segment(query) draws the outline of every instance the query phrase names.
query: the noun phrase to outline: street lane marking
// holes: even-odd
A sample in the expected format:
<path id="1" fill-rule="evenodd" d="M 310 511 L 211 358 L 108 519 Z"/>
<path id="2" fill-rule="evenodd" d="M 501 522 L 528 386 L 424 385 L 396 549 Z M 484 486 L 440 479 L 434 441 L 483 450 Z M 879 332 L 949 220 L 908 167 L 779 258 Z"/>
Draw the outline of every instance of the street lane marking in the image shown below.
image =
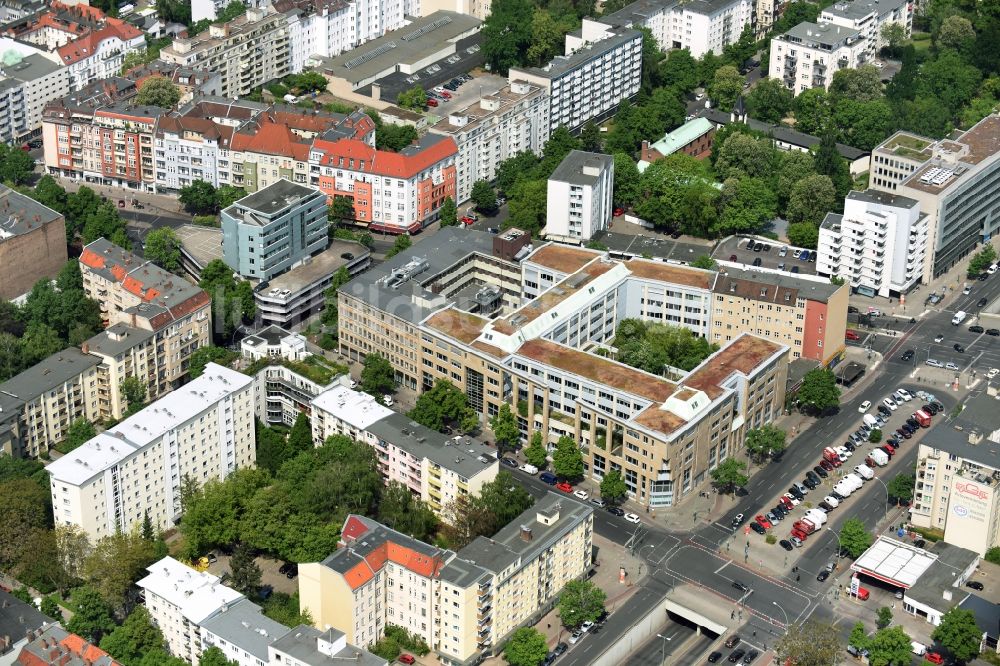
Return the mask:
<path id="1" fill-rule="evenodd" d="M 728 560 L 713 573 L 718 574 L 731 564 L 732 560 Z"/>

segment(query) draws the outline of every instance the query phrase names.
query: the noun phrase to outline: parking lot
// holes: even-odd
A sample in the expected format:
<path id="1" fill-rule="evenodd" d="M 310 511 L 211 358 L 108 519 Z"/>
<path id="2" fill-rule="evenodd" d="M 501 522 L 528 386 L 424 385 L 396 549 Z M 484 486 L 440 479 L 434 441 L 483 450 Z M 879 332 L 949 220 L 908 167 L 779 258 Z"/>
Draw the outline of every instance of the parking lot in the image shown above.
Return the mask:
<path id="1" fill-rule="evenodd" d="M 399 94 L 416 86 L 422 87 L 425 91 L 442 84 L 461 74 L 466 74 L 483 65 L 484 59 L 481 48 L 481 36 L 477 34 L 461 40 L 455 44 L 456 52 L 444 59 L 428 65 L 415 73 L 396 72 L 378 80 L 381 99 L 395 102 Z M 371 84 L 361 88 L 355 92 L 365 95 L 371 95 Z"/>
<path id="2" fill-rule="evenodd" d="M 801 259 L 802 253 L 808 252 L 767 238 L 756 237 L 734 236 L 722 241 L 716 248 L 712 256 L 718 261 L 730 261 L 750 267 L 754 266 L 810 275 L 816 275 L 816 262 Z M 757 250 L 750 248 L 750 243 L 762 245 L 761 249 Z"/>

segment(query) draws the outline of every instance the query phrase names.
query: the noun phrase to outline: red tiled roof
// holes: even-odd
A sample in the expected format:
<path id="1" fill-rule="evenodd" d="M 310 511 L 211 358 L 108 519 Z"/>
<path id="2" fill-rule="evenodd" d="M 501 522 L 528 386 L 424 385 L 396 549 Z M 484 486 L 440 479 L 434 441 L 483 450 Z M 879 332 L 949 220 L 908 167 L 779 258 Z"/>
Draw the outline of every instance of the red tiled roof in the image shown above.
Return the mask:
<path id="1" fill-rule="evenodd" d="M 268 120 L 262 120 L 260 125 L 253 134 L 239 132 L 234 135 L 231 141 L 231 151 L 248 151 L 272 155 L 280 155 L 294 158 L 298 161 L 307 161 L 309 153 L 309 143 L 302 143 L 303 139 L 294 134 L 288 126 Z"/>
<path id="2" fill-rule="evenodd" d="M 366 533 L 369 529 L 361 519 L 354 515 L 350 515 L 346 521 L 341 533 L 342 537 L 346 537 L 350 539 L 354 539 Z"/>
<path id="3" fill-rule="evenodd" d="M 90 32 L 57 49 L 61 62 L 66 65 L 72 64 L 92 56 L 98 51 L 101 43 L 107 40 L 117 38 L 124 42 L 142 36 L 142 32 L 132 25 L 113 18 L 107 18 L 104 27 Z"/>
<path id="4" fill-rule="evenodd" d="M 333 167 L 339 166 L 342 157 L 346 166 L 354 158 L 354 170 L 379 175 L 408 179 L 439 162 L 457 153 L 457 146 L 451 137 L 444 138 L 416 152 L 408 154 L 377 150 L 361 141 L 354 139 L 346 139 L 334 142 L 319 139 L 314 142 L 314 149 L 323 153 L 321 164 Z M 364 168 L 360 167 L 363 160 Z"/>

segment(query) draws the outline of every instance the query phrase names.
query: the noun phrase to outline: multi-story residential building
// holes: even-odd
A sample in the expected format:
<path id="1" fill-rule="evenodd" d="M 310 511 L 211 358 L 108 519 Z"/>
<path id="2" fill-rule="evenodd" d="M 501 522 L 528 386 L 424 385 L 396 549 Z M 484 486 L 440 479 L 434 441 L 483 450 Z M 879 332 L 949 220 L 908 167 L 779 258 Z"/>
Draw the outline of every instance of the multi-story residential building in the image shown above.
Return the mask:
<path id="1" fill-rule="evenodd" d="M 223 255 L 224 261 L 243 277 L 266 281 L 300 263 L 315 253 L 323 250 L 328 243 L 327 197 L 318 189 L 283 179 L 267 187 L 240 199 L 221 212 Z"/>
<path id="2" fill-rule="evenodd" d="M 200 641 L 202 651 L 214 646 L 221 650 L 229 662 L 233 662 L 238 666 L 280 666 L 291 662 L 285 661 L 275 661 L 270 654 L 270 648 L 290 632 L 289 628 L 265 615 L 260 606 L 245 598 L 241 598 L 234 603 L 229 603 L 220 607 L 216 613 L 210 615 L 199 623 L 201 637 Z M 191 663 L 198 664 L 199 660 Z"/>
<path id="3" fill-rule="evenodd" d="M 928 432 L 918 447 L 914 501 L 910 513 L 910 522 L 919 527 L 943 530 L 945 542 L 971 550 L 982 556 L 988 549 L 1000 545 L 1000 466 L 995 453 L 1000 437 L 996 416 L 1000 391 L 995 384 L 965 403 L 965 409 L 949 423 L 939 425 Z"/>
<path id="4" fill-rule="evenodd" d="M 47 104 L 43 112 L 43 136 L 46 168 L 50 174 L 79 179 L 104 185 L 147 191 L 155 191 L 155 172 L 153 166 L 153 143 L 157 119 L 167 111 L 158 107 L 148 107 L 119 104 L 101 105 L 102 95 L 84 100 L 72 97 Z M 126 81 L 133 89 L 135 85 Z"/>
<path id="5" fill-rule="evenodd" d="M 857 30 L 866 41 L 868 49 L 867 62 L 874 62 L 879 51 L 889 45 L 882 35 L 883 26 L 896 24 L 902 27 L 907 38 L 911 37 L 914 3 L 909 0 L 840 0 L 820 11 L 819 20 Z"/>
<path id="6" fill-rule="evenodd" d="M 450 437 L 421 425 L 379 404 L 368 395 L 337 384 L 312 400 L 312 427 L 314 443 L 319 446 L 331 435 L 345 435 L 370 445 L 376 450 L 380 472 L 387 483 L 393 481 L 401 483 L 438 513 L 461 494 L 479 495 L 483 485 L 494 480 L 499 470 L 499 464 L 494 450 L 483 444 L 462 436 Z"/>
<path id="7" fill-rule="evenodd" d="M 289 631 L 268 647 L 268 652 L 270 657 L 269 664 L 276 666 L 292 663 L 303 666 L 331 666 L 344 663 L 354 664 L 358 666 L 388 666 L 388 661 L 372 653 L 348 643 L 344 633 L 333 628 L 325 628 L 321 630 L 305 625 L 299 625 Z M 260 665 L 240 663 L 239 666 L 258 666 Z"/>
<path id="8" fill-rule="evenodd" d="M 377 149 L 358 139 L 314 139 L 308 159 L 311 173 L 310 184 L 319 187 L 328 197 L 347 196 L 353 199 L 355 219 L 367 223 L 370 230 L 391 233 L 416 232 L 435 219 L 445 198 L 456 199 L 457 171 L 456 167 L 457 147 L 452 137 L 429 133 L 397 153 Z"/>
<path id="9" fill-rule="evenodd" d="M 0 298 L 10 300 L 27 293 L 40 280 L 54 278 L 67 262 L 65 219 L 63 215 L 4 185 L 0 185 L 0 265 Z"/>
<path id="10" fill-rule="evenodd" d="M 769 77 L 781 81 L 795 96 L 809 89 L 819 87 L 828 88 L 835 73 L 842 69 L 855 68 L 866 63 L 870 49 L 867 40 L 858 30 L 834 24 L 802 22 L 785 33 L 771 39 Z"/>
<path id="11" fill-rule="evenodd" d="M 210 362 L 203 375 L 160 399 L 47 466 L 53 498 L 55 525 L 78 525 L 93 541 L 121 530 L 128 533 L 148 516 L 156 529 L 165 529 L 181 515 L 180 488 L 186 478 L 200 485 L 211 479 L 223 479 L 235 470 L 253 466 L 255 458 L 252 378 Z"/>
<path id="12" fill-rule="evenodd" d="M 456 204 L 469 200 L 474 183 L 479 180 L 491 181 L 495 179 L 499 165 L 505 160 L 525 150 L 540 154 L 549 137 L 548 100 L 542 87 L 521 81 L 513 81 L 502 89 L 460 110 L 454 111 L 429 128 L 430 132 L 452 137 L 458 147 L 457 170 Z"/>
<path id="13" fill-rule="evenodd" d="M 65 97 L 69 92 L 68 69 L 40 54 L 31 54 L 17 60 L 18 56 L 13 55 L 14 63 L 4 65 L 0 73 L 0 133 L 0 139 L 10 143 L 20 141 L 40 133 L 42 124 L 42 111 L 45 104 L 51 100 Z"/>
<path id="14" fill-rule="evenodd" d="M 119 75 L 126 52 L 144 47 L 145 41 L 142 31 L 125 21 L 107 16 L 100 9 L 83 4 L 65 4 L 55 1 L 43 12 L 30 14 L 3 26 L 3 33 L 19 41 L 32 44 L 51 54 L 53 59 L 67 69 L 69 90 L 78 91 L 94 82 Z"/>
<path id="15" fill-rule="evenodd" d="M 217 96 L 221 94 L 221 75 L 217 72 L 211 72 L 198 68 L 186 67 L 158 59 L 135 67 L 123 74 L 135 82 L 138 88 L 148 79 L 156 76 L 168 79 L 175 85 L 181 94 L 178 104 L 183 105 L 190 103 L 194 97 Z"/>
<path id="16" fill-rule="evenodd" d="M 299 363 L 285 359 L 271 357 L 269 362 L 256 373 L 254 377 L 255 411 L 257 418 L 266 423 L 279 424 L 291 427 L 301 412 L 310 418 L 314 399 L 326 392 L 340 385 L 341 380 L 336 368 L 328 367 L 321 362 L 309 363 Z"/>
<path id="17" fill-rule="evenodd" d="M 47 454 L 51 447 L 65 438 L 71 423 L 79 417 L 94 421 L 98 412 L 97 369 L 101 359 L 74 348 L 69 348 L 51 356 L 8 380 L 0 385 L 0 449 L 5 455 L 36 458 Z"/>
<path id="18" fill-rule="evenodd" d="M 138 328 L 133 328 L 122 323 L 116 323 L 81 344 L 80 348 L 83 353 L 98 357 L 97 376 L 97 391 L 98 401 L 93 420 L 108 421 L 121 419 L 129 406 L 121 389 L 121 381 L 128 377 L 136 377 L 149 387 L 147 394 L 150 400 L 160 397 L 156 377 L 159 371 L 157 361 L 162 359 L 156 352 L 156 341 L 154 332 Z"/>
<path id="19" fill-rule="evenodd" d="M 495 652 L 515 629 L 522 625 L 559 594 L 565 584 L 584 575 L 592 562 L 593 509 L 567 496 L 549 493 L 490 539 L 481 536 L 457 553 L 425 544 L 361 516 L 349 515 L 342 531 L 343 546 L 321 562 L 299 565 L 299 590 L 302 608 L 309 611 L 316 627 L 332 627 L 345 633 L 348 641 L 367 645 L 381 638 L 387 624 L 400 626 L 424 640 L 445 664 L 472 663 Z"/>
<path id="20" fill-rule="evenodd" d="M 584 19 L 580 29 L 565 36 L 565 55 L 557 57 L 542 68 L 510 68 L 509 81 L 523 81 L 540 86 L 550 98 L 548 114 L 550 131 L 562 126 L 574 131 L 589 121 L 599 121 L 613 114 L 622 100 L 631 98 L 638 93 L 641 81 L 642 56 L 641 51 L 642 33 L 637 30 L 612 26 L 592 19 Z"/>
<path id="21" fill-rule="evenodd" d="M 148 567 L 149 574 L 135 584 L 145 592 L 145 606 L 154 624 L 162 633 L 170 654 L 197 665 L 202 649 L 200 624 L 245 598 L 242 594 L 222 584 L 218 577 L 207 572 L 200 572 L 168 556 Z"/>
<path id="22" fill-rule="evenodd" d="M 822 276 L 836 276 L 848 281 L 855 291 L 867 296 L 896 297 L 903 296 L 921 281 L 927 256 L 927 216 L 921 212 L 918 201 L 909 198 L 875 190 L 867 190 L 863 192 L 853 191 L 846 196 L 843 214 L 828 213 L 820 226 L 818 246 L 817 273 Z"/>
<path id="23" fill-rule="evenodd" d="M 765 292 L 754 309 L 759 325 L 749 331 L 736 310 L 724 310 L 717 319 L 740 326 L 735 333 L 717 332 L 731 340 L 699 367 L 672 382 L 580 349 L 612 340 L 621 319 L 637 318 L 683 326 L 706 338 L 715 332 L 714 311 L 727 275 L 644 259 L 614 260 L 602 252 L 548 244 L 521 260 L 522 277 L 498 288 L 492 309 L 478 308 L 480 301 L 449 287 L 462 284 L 477 262 L 476 231 L 442 230 L 432 244 L 393 259 L 341 288 L 339 304 L 340 345 L 345 356 L 358 358 L 374 350 L 383 353 L 395 367 L 400 384 L 427 391 L 438 379 L 448 379 L 466 392 L 471 408 L 489 418 L 505 403 L 518 408 L 523 437 L 538 429 L 553 440 L 566 433 L 582 444 L 590 476 L 599 480 L 609 468 L 621 470 L 631 495 L 642 504 L 659 507 L 677 504 L 694 492 L 713 467 L 740 448 L 743 430 L 772 421 L 782 405 L 789 331 L 803 341 L 796 351 L 808 350 L 825 361 L 833 356 L 832 344 L 818 344 L 818 336 L 837 336 L 836 349 L 843 345 L 846 291 L 819 280 L 797 283 L 798 290 L 773 288 L 768 277 L 754 284 L 748 271 L 744 288 Z M 524 246 L 500 235 L 494 240 L 493 270 L 502 272 L 510 258 L 523 256 Z M 789 311 L 802 325 L 766 324 L 766 310 L 789 295 Z M 481 271 L 476 286 L 492 285 L 494 272 Z M 519 287 L 523 300 L 507 306 L 506 294 Z M 820 329 L 806 331 L 806 312 L 815 307 L 808 320 Z M 640 455 L 660 462 L 640 465 Z M 838 314 L 828 303 L 834 291 Z"/>
<path id="24" fill-rule="evenodd" d="M 148 389 L 151 395 L 160 395 L 179 385 L 187 374 L 190 356 L 197 348 L 211 344 L 211 299 L 205 291 L 149 262 L 141 259 L 102 238 L 86 245 L 79 259 L 85 293 L 100 304 L 104 319 L 110 324 L 120 323 L 154 333 L 156 356 L 153 365 L 157 374 L 150 378 Z"/>
<path id="25" fill-rule="evenodd" d="M 872 151 L 871 188 L 901 195 L 919 202 L 921 211 L 927 215 L 928 239 L 927 259 L 924 263 L 923 283 L 927 284 L 954 266 L 975 249 L 977 244 L 1000 233 L 1000 210 L 993 195 L 1000 186 L 1000 114 L 991 114 L 959 136 L 936 141 L 899 132 Z"/>
<path id="26" fill-rule="evenodd" d="M 848 298 L 851 292 L 850 286 L 831 284 L 827 279 L 765 271 L 753 271 L 723 262 L 724 266 L 713 287 L 714 297 L 711 340 L 721 346 L 735 339 L 744 331 L 789 346 L 792 359 L 807 358 L 828 366 L 843 352 L 847 320 Z"/>
<path id="27" fill-rule="evenodd" d="M 209 29 L 192 37 L 178 38 L 172 45 L 161 50 L 160 58 L 167 62 L 219 73 L 221 77 L 221 96 L 231 98 L 244 97 L 263 82 L 279 79 L 292 72 L 289 66 L 289 40 L 286 14 L 274 11 L 271 7 L 249 8 L 245 14 L 221 25 L 211 25 Z"/>
<path id="28" fill-rule="evenodd" d="M 243 357 L 254 361 L 266 358 L 281 358 L 294 361 L 304 360 L 312 354 L 308 350 L 306 337 L 298 333 L 293 333 L 278 326 L 272 325 L 245 337 L 241 341 L 241 353 Z"/>
<path id="29" fill-rule="evenodd" d="M 566 156 L 547 180 L 547 219 L 544 233 L 547 238 L 563 240 L 574 243 L 580 243 L 590 240 L 595 233 L 607 229 L 611 219 L 613 210 L 612 194 L 614 179 L 614 160 L 610 155 L 573 150 Z"/>
<path id="30" fill-rule="evenodd" d="M 601 17 L 599 21 L 615 26 L 633 28 L 643 27 L 648 28 L 662 50 L 688 49 L 694 57 L 699 59 L 709 52 L 721 55 L 725 47 L 738 41 L 744 28 L 752 24 L 755 4 L 747 0 L 697 0 L 691 1 L 669 0 L 638 0 L 611 14 Z"/>

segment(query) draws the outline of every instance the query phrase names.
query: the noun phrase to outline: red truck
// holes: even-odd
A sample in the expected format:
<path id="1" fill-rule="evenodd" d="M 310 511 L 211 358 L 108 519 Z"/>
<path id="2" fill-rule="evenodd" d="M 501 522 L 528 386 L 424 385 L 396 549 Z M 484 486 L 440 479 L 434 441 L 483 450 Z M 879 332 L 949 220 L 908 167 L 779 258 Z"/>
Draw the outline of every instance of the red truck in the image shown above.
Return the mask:
<path id="1" fill-rule="evenodd" d="M 921 409 L 913 413 L 913 418 L 917 420 L 922 428 L 926 428 L 930 427 L 931 423 L 931 415 L 927 412 Z"/>
<path id="2" fill-rule="evenodd" d="M 818 528 L 810 519 L 803 518 L 793 523 L 793 528 L 802 532 L 808 535 L 814 533 Z"/>
<path id="3" fill-rule="evenodd" d="M 823 451 L 822 455 L 824 460 L 826 460 L 836 467 L 841 466 L 842 462 L 837 452 L 831 447 L 826 447 Z"/>

